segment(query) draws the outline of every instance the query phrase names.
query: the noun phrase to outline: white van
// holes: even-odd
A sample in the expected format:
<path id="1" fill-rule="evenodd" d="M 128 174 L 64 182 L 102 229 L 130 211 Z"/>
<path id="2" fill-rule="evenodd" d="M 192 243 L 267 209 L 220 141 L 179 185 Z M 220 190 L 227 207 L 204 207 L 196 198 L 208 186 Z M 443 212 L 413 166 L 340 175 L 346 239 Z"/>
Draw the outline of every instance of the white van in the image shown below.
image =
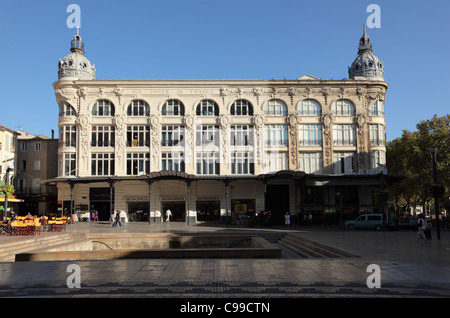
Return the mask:
<path id="1" fill-rule="evenodd" d="M 345 224 L 345 229 L 351 230 L 362 229 L 373 229 L 379 231 L 383 230 L 384 222 L 384 218 L 383 214 L 363 214 L 365 215 L 360 215 L 357 219 L 350 221 L 346 221 Z"/>

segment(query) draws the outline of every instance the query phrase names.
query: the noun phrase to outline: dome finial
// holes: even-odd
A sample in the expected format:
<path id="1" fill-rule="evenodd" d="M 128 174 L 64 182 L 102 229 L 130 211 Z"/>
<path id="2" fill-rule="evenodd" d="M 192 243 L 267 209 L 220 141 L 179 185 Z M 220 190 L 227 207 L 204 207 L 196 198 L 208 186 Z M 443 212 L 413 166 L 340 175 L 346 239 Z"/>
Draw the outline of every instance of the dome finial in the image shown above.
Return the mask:
<path id="1" fill-rule="evenodd" d="M 72 53 L 77 52 L 83 54 L 85 53 L 84 48 L 84 44 L 80 35 L 79 34 L 79 28 L 77 28 L 77 33 L 78 34 L 74 35 L 74 39 L 71 42 L 71 48 L 70 50 Z"/>
<path id="2" fill-rule="evenodd" d="M 60 58 L 58 65 L 58 79 L 69 78 L 73 79 L 74 78 L 95 79 L 95 66 L 91 64 L 89 60 L 84 56 L 84 44 L 81 37 L 79 33 L 79 28 L 77 28 L 77 32 L 74 36 L 71 42 L 71 47 L 70 49 L 71 53 L 62 60 Z"/>
<path id="3" fill-rule="evenodd" d="M 363 28 L 363 34 L 359 42 L 358 55 L 352 65 L 349 69 L 349 78 L 352 79 L 384 79 L 384 66 L 382 61 L 377 57 L 373 54 L 372 46 L 370 38 L 367 34 L 366 30 L 366 26 L 364 23 Z"/>

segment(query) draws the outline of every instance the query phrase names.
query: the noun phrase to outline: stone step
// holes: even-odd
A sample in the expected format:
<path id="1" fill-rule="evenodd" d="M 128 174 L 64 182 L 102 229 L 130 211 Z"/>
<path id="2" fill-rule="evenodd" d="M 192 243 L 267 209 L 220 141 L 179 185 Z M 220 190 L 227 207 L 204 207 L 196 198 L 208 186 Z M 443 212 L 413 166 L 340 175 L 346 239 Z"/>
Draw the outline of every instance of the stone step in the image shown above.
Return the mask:
<path id="1" fill-rule="evenodd" d="M 317 242 L 306 239 L 293 234 L 287 234 L 280 239 L 277 243 L 280 247 L 302 258 L 338 258 L 355 257 L 359 257 L 352 254 Z"/>
<path id="2" fill-rule="evenodd" d="M 72 241 L 71 235 L 67 234 L 56 234 L 58 235 L 46 236 L 41 236 L 39 235 L 27 238 L 19 237 L 17 241 L 12 241 L 0 243 L 0 262 L 14 262 L 16 253 L 17 254 L 37 249 L 44 248 L 60 244 L 68 243 Z"/>

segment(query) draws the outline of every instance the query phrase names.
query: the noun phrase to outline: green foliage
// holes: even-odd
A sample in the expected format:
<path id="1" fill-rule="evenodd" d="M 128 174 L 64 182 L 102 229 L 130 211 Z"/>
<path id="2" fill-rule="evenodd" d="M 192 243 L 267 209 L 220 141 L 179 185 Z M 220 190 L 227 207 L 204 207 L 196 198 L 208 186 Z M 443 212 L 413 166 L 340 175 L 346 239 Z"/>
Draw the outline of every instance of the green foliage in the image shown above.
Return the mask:
<path id="1" fill-rule="evenodd" d="M 2 195 L 13 196 L 15 192 L 15 189 L 13 185 L 0 185 L 0 195 Z"/>
<path id="2" fill-rule="evenodd" d="M 402 136 L 392 141 L 387 143 L 386 149 L 387 165 L 389 173 L 395 175 L 404 175 L 406 179 L 391 186 L 390 189 L 394 196 L 394 200 L 397 206 L 404 206 L 423 205 L 432 198 L 435 191 L 441 195 L 449 195 L 450 183 L 450 115 L 448 114 L 442 117 L 435 115 L 432 119 L 421 121 L 417 126 L 417 131 L 413 132 L 404 130 Z M 437 148 L 437 170 L 438 184 L 434 184 L 433 177 L 432 159 L 427 148 Z"/>

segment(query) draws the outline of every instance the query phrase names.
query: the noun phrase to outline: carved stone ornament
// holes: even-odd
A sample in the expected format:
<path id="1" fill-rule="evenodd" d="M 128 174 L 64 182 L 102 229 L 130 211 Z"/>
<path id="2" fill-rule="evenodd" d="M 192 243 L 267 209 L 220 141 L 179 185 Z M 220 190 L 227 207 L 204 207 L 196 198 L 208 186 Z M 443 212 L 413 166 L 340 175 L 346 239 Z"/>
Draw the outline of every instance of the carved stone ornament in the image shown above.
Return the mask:
<path id="1" fill-rule="evenodd" d="M 226 88 L 220 88 L 220 96 L 227 96 L 228 94 L 228 89 Z"/>
<path id="2" fill-rule="evenodd" d="M 64 92 L 60 89 L 57 89 L 55 92 L 55 94 L 57 101 L 58 104 L 62 102 L 73 100 L 75 100 L 77 99 L 76 95 L 70 94 L 66 92 Z"/>
<path id="3" fill-rule="evenodd" d="M 252 88 L 252 92 L 255 96 L 259 96 L 262 95 L 263 91 L 261 88 L 254 88 L 253 90 Z"/>
<path id="4" fill-rule="evenodd" d="M 366 121 L 365 116 L 361 114 L 357 116 L 356 121 L 359 128 L 363 127 L 363 126 Z"/>
<path id="5" fill-rule="evenodd" d="M 322 116 L 322 121 L 323 125 L 325 128 L 329 128 L 333 122 L 333 118 L 332 115 L 328 114 L 326 114 Z"/>
<path id="6" fill-rule="evenodd" d="M 149 122 L 152 128 L 154 129 L 158 127 L 160 123 L 160 119 L 158 115 L 153 114 L 153 115 L 150 116 Z"/>
<path id="7" fill-rule="evenodd" d="M 292 114 L 288 116 L 287 121 L 290 127 L 293 128 L 298 124 L 298 119 L 297 115 Z"/>
<path id="8" fill-rule="evenodd" d="M 226 127 L 227 129 L 230 124 L 230 119 L 228 115 L 221 115 L 219 118 L 219 120 L 221 127 L 225 129 Z"/>
<path id="9" fill-rule="evenodd" d="M 185 124 L 188 129 L 192 129 L 194 126 L 195 120 L 194 116 L 190 115 L 186 115 L 184 119 Z"/>
<path id="10" fill-rule="evenodd" d="M 254 115 L 253 119 L 254 125 L 258 128 L 264 127 L 263 126 L 265 121 L 265 117 L 264 116 L 260 114 L 255 114 L 257 115 Z"/>

